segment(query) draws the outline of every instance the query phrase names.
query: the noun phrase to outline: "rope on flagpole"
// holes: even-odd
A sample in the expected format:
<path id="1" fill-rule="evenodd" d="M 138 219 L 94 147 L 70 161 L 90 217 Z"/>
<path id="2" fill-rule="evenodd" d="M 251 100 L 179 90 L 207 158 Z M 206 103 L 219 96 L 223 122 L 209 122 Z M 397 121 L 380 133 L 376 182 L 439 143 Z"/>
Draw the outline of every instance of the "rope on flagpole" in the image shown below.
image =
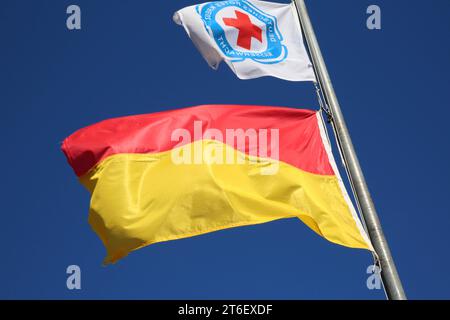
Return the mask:
<path id="1" fill-rule="evenodd" d="M 332 116 L 330 111 L 328 107 L 324 101 L 323 100 L 323 99 L 320 86 L 321 85 L 316 82 L 314 82 L 314 85 L 318 101 L 320 109 L 327 115 L 327 122 L 330 123 L 332 119 Z M 315 73 L 315 69 L 313 66 L 314 71 Z"/>

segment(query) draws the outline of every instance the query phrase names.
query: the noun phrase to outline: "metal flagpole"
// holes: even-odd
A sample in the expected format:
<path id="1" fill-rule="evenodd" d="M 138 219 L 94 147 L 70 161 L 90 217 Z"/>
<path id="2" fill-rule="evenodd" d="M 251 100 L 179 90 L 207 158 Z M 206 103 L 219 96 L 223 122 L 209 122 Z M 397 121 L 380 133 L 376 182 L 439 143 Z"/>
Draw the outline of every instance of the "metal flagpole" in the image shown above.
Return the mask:
<path id="1" fill-rule="evenodd" d="M 361 207 L 361 212 L 365 221 L 371 241 L 378 255 L 381 268 L 381 276 L 388 299 L 397 300 L 405 300 L 406 296 L 387 242 L 383 233 L 379 219 L 360 165 L 349 134 L 341 109 L 334 90 L 310 20 L 304 0 L 292 0 L 295 4 L 299 20 L 303 30 L 317 76 L 330 112 L 334 131 L 341 148 L 343 160 L 347 168 L 349 177 L 354 187 L 355 192 L 355 196 Z"/>

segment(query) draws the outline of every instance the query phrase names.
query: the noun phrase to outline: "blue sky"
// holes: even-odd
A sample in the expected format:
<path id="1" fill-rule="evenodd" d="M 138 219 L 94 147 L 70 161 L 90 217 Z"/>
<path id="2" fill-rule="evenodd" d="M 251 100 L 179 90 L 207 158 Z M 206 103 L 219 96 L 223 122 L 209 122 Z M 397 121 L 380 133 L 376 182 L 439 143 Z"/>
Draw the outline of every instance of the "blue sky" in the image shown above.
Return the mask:
<path id="1" fill-rule="evenodd" d="M 318 107 L 312 84 L 288 82 L 272 78 L 243 81 L 237 79 L 224 64 L 217 73 L 209 69 L 182 29 L 170 20 L 174 11 L 196 2 L 181 0 L 177 1 L 111 0 L 37 1 L 3 0 L 0 11 L 0 103 L 3 121 L 1 126 L 2 208 L 0 298 L 112 299 L 228 299 L 384 299 L 383 291 L 366 289 L 366 267 L 373 262 L 369 252 L 341 247 L 325 241 L 294 218 L 261 225 L 231 229 L 191 238 L 152 245 L 135 252 L 115 265 L 103 267 L 104 248 L 87 223 L 89 195 L 78 182 L 60 150 L 60 142 L 75 130 L 103 119 L 125 115 L 147 113 L 201 104 L 224 103 L 271 105 L 310 108 Z M 408 297 L 416 299 L 450 298 L 449 253 L 450 210 L 448 205 L 450 170 L 448 91 L 450 87 L 450 4 L 449 0 L 343 1 L 317 0 L 307 2 L 313 24 L 370 188 Z M 65 27 L 66 7 L 78 3 L 82 12 L 82 31 L 70 31 Z M 367 6 L 378 4 L 382 11 L 382 31 L 369 31 L 365 26 Z M 82 290 L 70 292 L 66 287 L 66 266 L 79 264 L 82 274 Z"/>

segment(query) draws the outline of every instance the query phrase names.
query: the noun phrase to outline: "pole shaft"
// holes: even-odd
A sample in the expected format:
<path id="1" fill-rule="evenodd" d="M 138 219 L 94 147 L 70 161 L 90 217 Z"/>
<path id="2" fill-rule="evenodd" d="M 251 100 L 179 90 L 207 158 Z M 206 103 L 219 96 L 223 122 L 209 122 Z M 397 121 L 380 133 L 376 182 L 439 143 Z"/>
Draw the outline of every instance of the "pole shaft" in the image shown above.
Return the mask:
<path id="1" fill-rule="evenodd" d="M 361 210 L 368 230 L 369 236 L 376 252 L 379 256 L 381 268 L 381 275 L 386 293 L 389 299 L 396 300 L 404 300 L 406 297 L 393 259 L 387 242 L 383 233 L 381 225 L 358 159 L 355 151 L 337 98 L 333 87 L 317 40 L 310 20 L 304 0 L 294 0 L 300 21 L 317 75 L 330 111 L 336 135 L 341 145 L 344 163 L 347 167 L 350 178 L 354 184 L 355 194 L 361 206 Z"/>

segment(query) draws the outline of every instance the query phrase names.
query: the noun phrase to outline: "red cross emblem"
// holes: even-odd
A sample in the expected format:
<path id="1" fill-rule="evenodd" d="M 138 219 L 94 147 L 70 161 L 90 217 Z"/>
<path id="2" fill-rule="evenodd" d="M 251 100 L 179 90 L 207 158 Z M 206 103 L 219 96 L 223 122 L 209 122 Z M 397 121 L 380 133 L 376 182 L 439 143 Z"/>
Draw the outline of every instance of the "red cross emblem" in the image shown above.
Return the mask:
<path id="1" fill-rule="evenodd" d="M 225 25 L 233 27 L 239 30 L 237 42 L 238 46 L 251 51 L 251 42 L 252 38 L 256 39 L 260 42 L 262 42 L 262 29 L 252 23 L 248 15 L 239 11 L 235 10 L 236 18 L 222 18 Z"/>

